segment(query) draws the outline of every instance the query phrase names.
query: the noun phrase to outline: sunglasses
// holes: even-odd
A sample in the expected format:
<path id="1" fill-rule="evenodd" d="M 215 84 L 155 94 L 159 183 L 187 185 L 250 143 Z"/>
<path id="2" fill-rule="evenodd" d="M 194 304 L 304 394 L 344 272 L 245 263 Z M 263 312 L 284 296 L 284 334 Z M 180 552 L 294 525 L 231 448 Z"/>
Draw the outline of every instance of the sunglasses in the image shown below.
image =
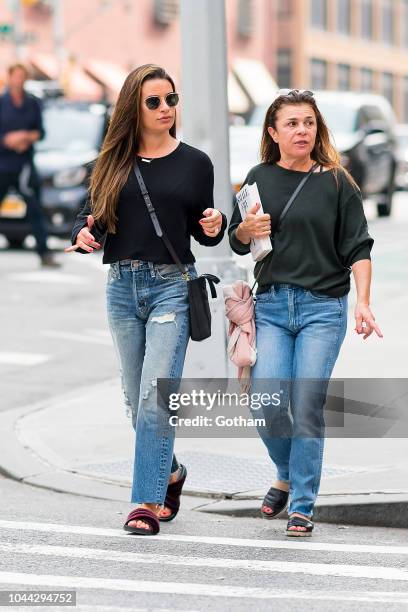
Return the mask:
<path id="1" fill-rule="evenodd" d="M 314 93 L 312 91 L 303 89 L 279 89 L 277 93 L 277 97 L 284 96 L 292 96 L 303 95 L 311 97 L 314 97 Z"/>
<path id="2" fill-rule="evenodd" d="M 145 99 L 145 104 L 149 110 L 156 110 L 159 108 L 162 98 L 159 96 L 150 96 Z M 172 92 L 163 97 L 169 107 L 174 107 L 178 104 L 179 100 L 179 93 Z"/>

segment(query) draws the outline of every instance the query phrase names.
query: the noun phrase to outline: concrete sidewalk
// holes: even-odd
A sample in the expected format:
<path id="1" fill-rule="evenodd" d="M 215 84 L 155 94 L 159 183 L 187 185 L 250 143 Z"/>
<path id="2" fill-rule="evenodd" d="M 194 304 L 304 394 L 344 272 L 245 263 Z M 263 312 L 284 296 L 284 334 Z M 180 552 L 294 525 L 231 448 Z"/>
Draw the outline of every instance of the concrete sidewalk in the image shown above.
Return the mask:
<path id="1" fill-rule="evenodd" d="M 0 413 L 0 468 L 7 474 L 24 482 L 61 491 L 102 498 L 129 501 L 133 453 L 133 432 L 130 420 L 126 417 L 119 382 L 114 380 L 35 406 Z M 408 456 L 406 439 L 330 439 L 326 440 L 325 459 L 321 489 L 315 511 L 316 520 L 331 522 L 402 527 L 408 527 Z M 180 438 L 176 442 L 176 452 L 179 459 L 188 466 L 189 475 L 183 493 L 203 498 L 196 503 L 205 511 L 244 516 L 259 516 L 260 502 L 275 476 L 263 445 L 258 438 Z"/>

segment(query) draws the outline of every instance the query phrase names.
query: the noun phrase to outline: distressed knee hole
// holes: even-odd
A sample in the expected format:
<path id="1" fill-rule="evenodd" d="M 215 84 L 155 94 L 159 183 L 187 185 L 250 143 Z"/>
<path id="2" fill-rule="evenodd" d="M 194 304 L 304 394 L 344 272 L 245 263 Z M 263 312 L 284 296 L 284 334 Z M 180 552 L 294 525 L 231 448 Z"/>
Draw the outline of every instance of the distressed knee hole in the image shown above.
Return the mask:
<path id="1" fill-rule="evenodd" d="M 174 313 L 167 313 L 165 314 L 152 317 L 151 322 L 155 322 L 160 324 L 170 322 L 175 322 L 176 316 L 177 315 L 173 312 Z"/>
<path id="2" fill-rule="evenodd" d="M 145 400 L 149 398 L 149 396 L 150 390 L 148 389 L 144 391 L 142 397 Z M 151 386 L 152 388 L 156 388 L 157 386 L 157 379 L 152 379 L 151 382 Z"/>

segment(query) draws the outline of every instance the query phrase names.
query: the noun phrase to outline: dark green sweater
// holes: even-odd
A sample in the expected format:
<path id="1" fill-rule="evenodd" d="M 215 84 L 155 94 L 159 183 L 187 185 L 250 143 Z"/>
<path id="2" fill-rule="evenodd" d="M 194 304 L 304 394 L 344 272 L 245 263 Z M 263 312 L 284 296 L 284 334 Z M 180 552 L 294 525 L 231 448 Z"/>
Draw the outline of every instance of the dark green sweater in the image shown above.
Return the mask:
<path id="1" fill-rule="evenodd" d="M 337 171 L 337 184 L 333 170 L 312 174 L 295 200 L 282 223 L 280 231 L 275 235 L 274 250 L 265 258 L 259 281 L 257 293 L 265 292 L 272 283 L 287 283 L 334 297 L 340 297 L 349 292 L 351 265 L 359 260 L 370 259 L 370 252 L 374 241 L 369 235 L 360 192 L 349 181 L 343 171 Z M 265 213 L 271 214 L 272 235 L 280 214 L 305 173 L 286 169 L 275 164 L 261 163 L 250 170 L 243 184 L 256 182 Z M 238 206 L 235 205 L 228 231 L 231 248 L 239 255 L 250 253 L 250 248 L 239 241 L 236 236 L 236 228 L 242 220 Z M 261 262 L 257 262 L 254 274 L 258 274 Z"/>

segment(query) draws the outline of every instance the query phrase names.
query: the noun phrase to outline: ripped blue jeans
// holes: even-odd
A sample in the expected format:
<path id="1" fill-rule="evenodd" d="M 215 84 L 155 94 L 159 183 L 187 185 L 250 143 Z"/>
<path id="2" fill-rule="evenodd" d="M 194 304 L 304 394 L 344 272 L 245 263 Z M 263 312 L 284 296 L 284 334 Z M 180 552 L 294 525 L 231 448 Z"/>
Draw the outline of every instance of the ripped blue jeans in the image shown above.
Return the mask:
<path id="1" fill-rule="evenodd" d="M 177 469 L 178 463 L 173 453 L 174 443 L 174 428 L 162 425 L 169 420 L 161 412 L 157 396 L 157 378 L 181 379 L 189 336 L 189 312 L 187 284 L 175 264 L 159 264 L 138 260 L 125 260 L 111 264 L 108 275 L 107 288 L 107 309 L 109 325 L 118 357 L 125 400 L 131 409 L 133 426 L 135 430 L 135 449 L 131 503 L 164 503 L 170 473 Z M 186 264 L 190 275 L 194 279 L 198 275 L 193 264 Z"/>

